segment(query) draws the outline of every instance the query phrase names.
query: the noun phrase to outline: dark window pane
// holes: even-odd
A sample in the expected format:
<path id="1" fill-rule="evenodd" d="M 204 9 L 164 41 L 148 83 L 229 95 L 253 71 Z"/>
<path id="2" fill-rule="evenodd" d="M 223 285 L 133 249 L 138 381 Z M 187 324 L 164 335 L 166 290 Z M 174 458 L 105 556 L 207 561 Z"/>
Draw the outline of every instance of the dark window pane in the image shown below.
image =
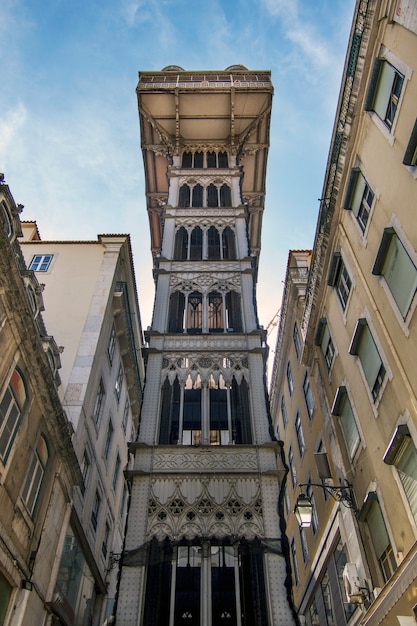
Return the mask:
<path id="1" fill-rule="evenodd" d="M 192 197 L 192 207 L 202 207 L 203 205 L 203 188 L 202 186 L 198 184 L 193 188 Z"/>

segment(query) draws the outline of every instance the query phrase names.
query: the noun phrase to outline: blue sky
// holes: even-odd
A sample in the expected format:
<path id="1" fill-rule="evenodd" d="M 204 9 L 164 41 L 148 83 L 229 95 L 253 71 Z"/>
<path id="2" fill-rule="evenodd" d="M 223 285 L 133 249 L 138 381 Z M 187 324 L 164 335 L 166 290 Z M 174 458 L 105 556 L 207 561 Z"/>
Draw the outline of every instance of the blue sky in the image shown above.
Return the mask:
<path id="1" fill-rule="evenodd" d="M 240 62 L 250 69 L 271 69 L 275 91 L 274 95 L 262 247 L 258 285 L 259 319 L 266 327 L 280 305 L 289 249 L 312 248 L 329 145 L 355 0 L 2 0 L 0 4 L 0 165 L 17 203 L 25 205 L 22 220 L 37 220 L 42 239 L 95 239 L 98 233 L 131 233 L 143 326 L 151 323 L 153 296 L 152 268 L 135 88 L 138 70 L 158 70 L 173 63 L 188 70 L 221 69 Z"/>

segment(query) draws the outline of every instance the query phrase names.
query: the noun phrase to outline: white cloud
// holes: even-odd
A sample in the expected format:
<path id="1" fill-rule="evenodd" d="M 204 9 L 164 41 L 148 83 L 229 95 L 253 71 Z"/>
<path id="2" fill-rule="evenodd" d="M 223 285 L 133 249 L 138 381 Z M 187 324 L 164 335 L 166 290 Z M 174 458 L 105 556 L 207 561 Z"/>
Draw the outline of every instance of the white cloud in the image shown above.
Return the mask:
<path id="1" fill-rule="evenodd" d="M 332 60 L 327 48 L 327 44 L 324 40 L 320 40 L 310 27 L 300 25 L 294 29 L 289 29 L 287 32 L 288 39 L 299 46 L 303 54 L 316 66 L 323 67 L 329 64 Z"/>
<path id="2" fill-rule="evenodd" d="M 146 7 L 147 2 L 142 0 L 125 0 L 122 4 L 122 14 L 127 23 L 129 27 L 133 27 L 139 23 L 145 22 L 150 19 L 151 13 Z"/>
<path id="3" fill-rule="evenodd" d="M 297 0 L 263 0 L 263 4 L 269 13 L 274 16 L 279 16 L 288 21 L 292 20 L 297 18 L 298 10 L 298 5 Z"/>
<path id="4" fill-rule="evenodd" d="M 17 133 L 23 126 L 27 118 L 27 111 L 23 103 L 19 102 L 15 108 L 7 111 L 4 117 L 0 122 L 0 158 L 3 163 L 6 159 L 6 156 L 11 147 Z"/>

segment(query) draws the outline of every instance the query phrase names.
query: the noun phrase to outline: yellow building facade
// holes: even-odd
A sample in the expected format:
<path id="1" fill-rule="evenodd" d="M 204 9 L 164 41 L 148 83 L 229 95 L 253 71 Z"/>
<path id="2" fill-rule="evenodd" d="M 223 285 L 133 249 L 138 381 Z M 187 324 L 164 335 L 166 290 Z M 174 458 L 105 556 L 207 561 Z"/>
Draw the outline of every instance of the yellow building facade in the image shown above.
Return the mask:
<path id="1" fill-rule="evenodd" d="M 307 624 L 341 624 L 336 591 L 346 595 L 343 613 L 348 624 L 403 626 L 415 623 L 417 588 L 417 380 L 414 363 L 417 344 L 416 299 L 417 275 L 417 230 L 414 215 L 417 196 L 416 148 L 417 144 L 416 99 L 417 3 L 400 1 L 394 2 L 357 2 L 348 49 L 322 195 L 317 228 L 299 324 L 302 345 L 300 363 L 307 368 L 317 402 L 305 446 L 318 453 L 316 432 L 325 432 L 329 477 L 319 460 L 313 465 L 316 478 L 333 487 L 350 484 L 334 507 L 329 506 L 333 490 L 324 504 L 325 488 L 312 488 L 319 530 L 304 529 L 309 555 L 303 563 L 303 546 L 292 511 L 288 518 L 289 535 L 293 532 L 296 539 L 293 566 L 301 571 L 295 591 L 296 605 Z M 283 366 L 276 362 L 273 397 L 273 415 L 289 454 L 297 433 L 284 434 L 279 390 L 284 388 Z M 338 585 L 332 582 L 327 568 L 341 540 L 348 558 Z M 296 456 L 297 483 L 308 483 L 308 471 Z M 295 506 L 300 489 L 290 489 L 291 506 Z M 354 496 L 353 509 L 343 496 Z M 281 352 L 284 362 L 292 356 Z M 292 331 L 282 325 L 280 333 Z"/>

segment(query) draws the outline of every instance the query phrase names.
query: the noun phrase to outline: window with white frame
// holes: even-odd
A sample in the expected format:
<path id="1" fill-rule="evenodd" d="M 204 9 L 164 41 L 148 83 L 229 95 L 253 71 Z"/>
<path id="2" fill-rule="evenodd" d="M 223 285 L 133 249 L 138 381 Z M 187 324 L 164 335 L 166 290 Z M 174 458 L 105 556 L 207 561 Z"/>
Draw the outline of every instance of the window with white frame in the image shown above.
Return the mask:
<path id="1" fill-rule="evenodd" d="M 276 436 L 277 440 L 281 440 L 279 424 L 277 424 L 276 427 Z"/>
<path id="2" fill-rule="evenodd" d="M 368 492 L 364 502 L 358 514 L 358 520 L 367 524 L 371 541 L 384 583 L 388 581 L 396 570 L 397 566 L 394 553 L 378 498 L 376 492 Z"/>
<path id="3" fill-rule="evenodd" d="M 309 377 L 307 372 L 305 372 L 303 383 L 303 393 L 308 413 L 310 419 L 311 419 L 315 408 L 315 404 L 314 397 Z"/>
<path id="4" fill-rule="evenodd" d="M 374 275 L 383 276 L 386 282 L 402 316 L 405 319 L 415 295 L 417 287 L 417 269 L 393 227 L 384 229 L 382 238 L 375 262 L 372 271 Z"/>
<path id="5" fill-rule="evenodd" d="M 290 513 L 290 498 L 289 494 L 288 487 L 289 486 L 285 485 L 284 495 L 284 499 L 285 509 L 287 517 Z"/>
<path id="6" fill-rule="evenodd" d="M 292 561 L 293 570 L 294 582 L 296 586 L 298 586 L 300 582 L 299 568 L 298 565 L 296 548 L 295 544 L 295 540 L 296 539 L 292 538 L 290 546 Z"/>
<path id="7" fill-rule="evenodd" d="M 297 410 L 297 412 L 294 425 L 297 441 L 300 457 L 302 458 L 304 454 L 305 450 L 305 441 L 302 427 L 300 414 Z"/>
<path id="8" fill-rule="evenodd" d="M 41 435 L 38 439 L 35 450 L 33 452 L 21 497 L 30 515 L 33 515 L 38 499 L 40 493 L 45 472 L 49 456 L 48 447 L 45 438 Z"/>
<path id="9" fill-rule="evenodd" d="M 49 269 L 53 256 L 51 253 L 46 255 L 34 255 L 31 261 L 28 269 L 38 272 L 45 272 Z"/>
<path id="10" fill-rule="evenodd" d="M 302 348 L 302 344 L 300 334 L 297 323 L 295 323 L 293 329 L 293 338 L 294 346 L 297 358 L 298 359 L 299 359 L 301 352 Z"/>
<path id="11" fill-rule="evenodd" d="M 81 472 L 82 476 L 82 481 L 80 485 L 80 489 L 83 495 L 84 494 L 90 472 L 91 464 L 90 456 L 86 448 L 83 455 L 80 465 Z"/>
<path id="12" fill-rule="evenodd" d="M 311 604 L 310 604 L 308 612 L 312 626 L 320 626 L 320 620 L 316 602 L 314 598 Z"/>
<path id="13" fill-rule="evenodd" d="M 315 345 L 320 347 L 321 351 L 323 355 L 327 371 L 329 372 L 332 366 L 335 356 L 335 348 L 330 331 L 328 323 L 327 318 L 320 318 L 315 339 Z"/>
<path id="14" fill-rule="evenodd" d="M 347 450 L 350 458 L 352 459 L 355 454 L 360 442 L 360 435 L 347 391 L 346 386 L 340 386 L 337 390 L 331 411 L 332 415 L 337 416 L 343 433 Z"/>
<path id="15" fill-rule="evenodd" d="M 299 531 L 301 548 L 303 560 L 304 564 L 306 564 L 309 558 L 309 554 L 307 540 L 305 529 L 299 526 Z"/>
<path id="16" fill-rule="evenodd" d="M 288 453 L 288 459 L 289 471 L 293 488 L 295 488 L 297 484 L 297 474 L 294 456 L 294 454 L 291 446 Z"/>
<path id="17" fill-rule="evenodd" d="M 118 402 L 120 399 L 124 377 L 124 372 L 122 363 L 120 363 L 117 376 L 116 379 L 114 389 L 117 400 Z"/>
<path id="18" fill-rule="evenodd" d="M 357 323 L 349 350 L 350 354 L 358 357 L 373 400 L 375 401 L 378 397 L 386 375 L 386 370 L 380 355 L 371 331 L 365 318 L 360 318 Z"/>
<path id="19" fill-rule="evenodd" d="M 365 111 L 374 111 L 391 132 L 395 120 L 404 80 L 404 75 L 384 58 L 377 58 L 375 60 L 370 82 L 365 102 Z"/>
<path id="20" fill-rule="evenodd" d="M 128 421 L 129 416 L 130 404 L 129 399 L 130 398 L 126 397 L 125 403 L 122 420 L 122 426 L 124 434 L 126 434 Z"/>
<path id="21" fill-rule="evenodd" d="M 358 605 L 347 602 L 347 596 L 345 586 L 343 579 L 343 574 L 345 566 L 348 561 L 348 554 L 344 545 L 340 539 L 335 549 L 334 554 L 334 560 L 342 598 L 342 605 L 344 610 L 346 621 L 349 621 L 355 612 Z"/>
<path id="22" fill-rule="evenodd" d="M 114 470 L 113 477 L 112 486 L 113 484 L 113 491 L 117 492 L 116 491 L 119 478 L 120 475 L 121 461 L 119 453 L 117 453 Z"/>
<path id="23" fill-rule="evenodd" d="M 391 132 L 394 123 L 404 81 L 404 75 L 400 72 L 384 58 L 375 59 L 365 103 L 365 111 L 374 111 Z"/>
<path id="24" fill-rule="evenodd" d="M 102 379 L 100 379 L 94 406 L 93 413 L 94 420 L 97 425 L 101 417 L 102 411 L 104 406 L 105 392 L 104 384 Z"/>
<path id="25" fill-rule="evenodd" d="M 284 429 L 286 429 L 288 422 L 288 415 L 284 396 L 282 396 L 281 399 L 281 412 Z"/>
<path id="26" fill-rule="evenodd" d="M 286 375 L 289 393 L 291 397 L 294 391 L 294 380 L 292 372 L 291 364 L 292 363 L 288 362 L 286 370 Z"/>
<path id="27" fill-rule="evenodd" d="M 406 497 L 412 515 L 417 525 L 417 450 L 407 425 L 401 424 L 396 429 L 390 443 L 384 456 L 384 462 L 395 467 Z"/>
<path id="28" fill-rule="evenodd" d="M 126 504 L 128 492 L 128 490 L 125 484 L 124 483 L 123 490 L 120 505 L 119 511 L 121 519 L 125 518 L 124 517 Z"/>
<path id="29" fill-rule="evenodd" d="M 113 325 L 110 333 L 109 340 L 107 348 L 107 352 L 110 364 L 111 365 L 112 364 L 116 346 L 116 333 L 114 325 Z"/>
<path id="30" fill-rule="evenodd" d="M 107 461 L 109 456 L 110 451 L 114 432 L 114 430 L 111 417 L 109 419 L 105 440 L 104 445 L 103 455 L 105 460 Z"/>
<path id="31" fill-rule="evenodd" d="M 417 166 L 417 119 L 416 119 L 411 133 L 403 159 L 403 164 L 409 166 Z"/>
<path id="32" fill-rule="evenodd" d="M 327 280 L 328 285 L 334 287 L 343 310 L 345 312 L 352 286 L 352 281 L 344 262 L 340 252 L 336 252 L 333 256 L 329 272 L 328 281 Z"/>
<path id="33" fill-rule="evenodd" d="M 0 457 L 5 465 L 9 454 L 20 425 L 23 412 L 26 404 L 27 396 L 26 386 L 23 378 L 19 371 L 15 369 L 6 388 L 0 401 Z"/>
<path id="34" fill-rule="evenodd" d="M 325 612 L 326 618 L 326 622 L 327 626 L 336 626 L 335 615 L 332 592 L 330 584 L 330 578 L 327 569 L 320 584 Z"/>
<path id="35" fill-rule="evenodd" d="M 102 547 L 101 549 L 104 559 L 106 559 L 108 554 L 108 547 L 110 535 L 111 530 L 109 522 L 106 519 L 105 527 L 103 535 L 102 543 Z"/>
<path id="36" fill-rule="evenodd" d="M 356 167 L 351 170 L 350 177 L 348 185 L 343 208 L 347 210 L 351 210 L 355 217 L 363 234 L 366 229 L 374 200 L 374 193 L 370 186 L 363 175 L 360 169 Z"/>
<path id="37" fill-rule="evenodd" d="M 102 498 L 101 494 L 97 488 L 96 490 L 93 502 L 91 513 L 91 517 L 90 519 L 93 528 L 95 532 L 97 529 L 100 513 L 101 510 Z"/>

